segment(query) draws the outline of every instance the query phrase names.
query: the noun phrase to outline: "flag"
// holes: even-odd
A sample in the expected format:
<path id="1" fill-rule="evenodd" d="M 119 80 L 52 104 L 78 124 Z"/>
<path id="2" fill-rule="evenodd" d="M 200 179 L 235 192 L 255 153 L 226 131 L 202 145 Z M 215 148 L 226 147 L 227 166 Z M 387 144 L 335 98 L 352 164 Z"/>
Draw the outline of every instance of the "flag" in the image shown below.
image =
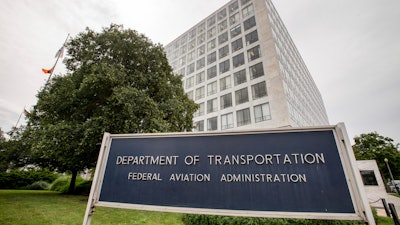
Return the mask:
<path id="1" fill-rule="evenodd" d="M 62 46 L 57 52 L 55 56 L 55 58 L 59 58 L 58 57 L 62 58 L 63 56 L 64 50 L 64 46 Z"/>
<path id="2" fill-rule="evenodd" d="M 54 67 L 50 68 L 52 69 L 46 69 L 42 68 L 43 73 L 48 74 L 52 74 L 52 73 L 54 69 Z"/>

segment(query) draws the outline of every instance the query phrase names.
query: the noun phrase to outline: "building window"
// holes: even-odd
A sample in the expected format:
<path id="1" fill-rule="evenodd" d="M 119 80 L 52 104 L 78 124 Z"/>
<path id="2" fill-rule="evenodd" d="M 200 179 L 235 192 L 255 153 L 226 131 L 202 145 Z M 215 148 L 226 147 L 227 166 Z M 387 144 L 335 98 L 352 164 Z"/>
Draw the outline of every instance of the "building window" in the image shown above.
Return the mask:
<path id="1" fill-rule="evenodd" d="M 233 3 L 229 5 L 229 10 L 230 14 L 236 11 L 237 9 L 238 11 L 238 1 L 237 1 L 233 2 Z"/>
<path id="2" fill-rule="evenodd" d="M 224 109 L 232 106 L 232 93 L 229 93 L 220 97 L 220 101 L 221 109 Z"/>
<path id="3" fill-rule="evenodd" d="M 207 50 L 210 51 L 216 47 L 216 41 L 217 40 L 214 39 L 210 40 L 207 44 Z"/>
<path id="4" fill-rule="evenodd" d="M 229 53 L 229 45 L 227 45 L 219 49 L 219 59 L 220 59 L 228 55 Z"/>
<path id="5" fill-rule="evenodd" d="M 219 21 L 226 17 L 227 13 L 226 8 L 222 9 L 222 10 L 218 12 L 218 19 Z"/>
<path id="6" fill-rule="evenodd" d="M 205 72 L 203 71 L 197 74 L 196 75 L 196 85 L 199 84 L 200 84 L 205 81 Z"/>
<path id="7" fill-rule="evenodd" d="M 264 75 L 264 72 L 262 63 L 261 62 L 259 63 L 254 65 L 250 67 L 249 68 L 250 75 L 250 79 L 254 79 Z"/>
<path id="8" fill-rule="evenodd" d="M 214 37 L 215 37 L 216 33 L 216 28 L 214 27 L 210 29 L 209 28 L 207 35 L 208 39 L 210 39 Z"/>
<path id="9" fill-rule="evenodd" d="M 228 128 L 233 128 L 234 124 L 233 119 L 233 113 L 227 113 L 229 114 L 221 115 L 221 130 L 230 129 Z"/>
<path id="10" fill-rule="evenodd" d="M 198 45 L 202 45 L 200 44 L 204 43 L 205 39 L 205 34 L 204 33 L 202 34 L 198 37 Z"/>
<path id="11" fill-rule="evenodd" d="M 205 106 L 204 101 L 203 103 L 199 103 L 198 105 L 199 107 L 197 111 L 195 112 L 194 116 L 200 116 L 204 115 L 205 111 Z"/>
<path id="12" fill-rule="evenodd" d="M 217 98 L 209 100 L 207 102 L 207 113 L 209 113 L 214 112 L 218 110 L 217 102 Z"/>
<path id="13" fill-rule="evenodd" d="M 193 30 L 189 31 L 189 40 L 190 40 L 196 37 L 196 29 L 191 29 Z"/>
<path id="14" fill-rule="evenodd" d="M 224 32 L 224 33 L 218 36 L 218 41 L 220 45 L 224 43 L 228 40 L 228 32 Z"/>
<path id="15" fill-rule="evenodd" d="M 230 67 L 230 61 L 228 58 L 226 61 L 222 62 L 219 64 L 219 68 L 220 74 L 224 73 L 228 71 L 229 71 Z"/>
<path id="16" fill-rule="evenodd" d="M 235 94 L 235 99 L 236 105 L 248 102 L 249 100 L 247 87 L 236 91 Z"/>
<path id="17" fill-rule="evenodd" d="M 216 66 L 214 66 L 207 69 L 207 79 L 210 79 L 216 76 L 217 74 Z"/>
<path id="18" fill-rule="evenodd" d="M 249 45 L 257 41 L 258 41 L 258 35 L 257 30 L 255 30 L 251 32 L 245 36 L 246 41 L 246 45 Z"/>
<path id="19" fill-rule="evenodd" d="M 231 31 L 231 38 L 233 38 L 240 34 L 241 34 L 241 25 L 239 24 L 234 27 L 232 27 L 230 33 Z"/>
<path id="20" fill-rule="evenodd" d="M 207 22 L 207 26 L 210 27 L 214 25 L 216 21 L 215 16 L 213 16 L 209 18 Z"/>
<path id="21" fill-rule="evenodd" d="M 194 83 L 194 77 L 192 76 L 193 77 L 189 77 L 186 81 L 186 89 L 193 87 Z"/>
<path id="22" fill-rule="evenodd" d="M 195 64 L 193 63 L 189 65 L 188 64 L 187 70 L 187 74 L 190 74 L 194 72 L 195 68 Z"/>
<path id="23" fill-rule="evenodd" d="M 196 66 L 197 71 L 198 70 L 204 67 L 205 65 L 205 58 L 204 57 L 202 58 L 198 60 L 197 59 Z"/>
<path id="24" fill-rule="evenodd" d="M 231 26 L 239 22 L 240 18 L 240 14 L 238 13 L 233 14 L 235 15 L 230 16 L 230 17 L 229 21 L 230 19 L 230 24 Z"/>
<path id="25" fill-rule="evenodd" d="M 244 55 L 245 54 L 241 53 L 237 55 L 232 58 L 233 64 L 233 68 L 239 67 L 240 66 L 244 64 L 245 63 L 244 60 Z"/>
<path id="26" fill-rule="evenodd" d="M 207 85 L 207 95 L 209 96 L 214 94 L 217 93 L 217 81 L 213 82 Z"/>
<path id="27" fill-rule="evenodd" d="M 217 123 L 218 125 L 217 117 L 212 117 L 214 118 L 209 118 L 207 121 L 207 130 L 210 131 L 217 130 Z"/>
<path id="28" fill-rule="evenodd" d="M 244 29 L 245 31 L 255 26 L 256 24 L 255 18 L 254 16 L 244 21 Z"/>
<path id="29" fill-rule="evenodd" d="M 251 123 L 250 112 L 249 108 L 241 110 L 240 110 L 236 112 L 237 126 L 240 127 L 238 126 L 243 126 Z"/>
<path id="30" fill-rule="evenodd" d="M 193 60 L 194 60 L 195 56 L 195 51 L 191 51 L 193 52 L 188 53 L 187 58 L 187 62 L 189 62 Z"/>
<path id="31" fill-rule="evenodd" d="M 231 43 L 231 47 L 232 53 L 239 50 L 243 48 L 243 45 L 242 38 L 240 38 L 236 40 Z"/>
<path id="32" fill-rule="evenodd" d="M 195 122 L 194 127 L 194 131 L 204 131 L 204 120 L 199 121 Z"/>
<path id="33" fill-rule="evenodd" d="M 264 80 L 263 82 L 261 82 L 257 84 L 251 86 L 252 90 L 252 94 L 253 100 L 256 99 L 266 96 L 267 96 L 267 93 L 266 84 Z"/>
<path id="34" fill-rule="evenodd" d="M 254 14 L 254 9 L 253 4 L 251 4 L 249 5 L 242 10 L 243 19 L 244 18 L 250 16 Z"/>
<path id="35" fill-rule="evenodd" d="M 186 93 L 189 99 L 193 100 L 193 91 L 190 91 Z"/>
<path id="36" fill-rule="evenodd" d="M 200 56 L 204 54 L 205 52 L 205 45 L 200 46 L 197 50 L 197 52 L 198 54 L 196 55 Z"/>
<path id="37" fill-rule="evenodd" d="M 185 67 L 182 68 L 176 73 L 180 75 L 185 75 Z"/>
<path id="38" fill-rule="evenodd" d="M 205 23 L 203 23 L 199 25 L 198 28 L 198 33 L 201 33 L 205 31 Z"/>
<path id="39" fill-rule="evenodd" d="M 208 65 L 216 61 L 216 52 L 212 52 L 214 53 L 210 53 L 207 57 L 207 63 Z"/>
<path id="40" fill-rule="evenodd" d="M 234 84 L 237 85 L 244 83 L 247 81 L 246 74 L 246 70 L 244 69 L 240 71 L 234 73 Z"/>
<path id="41" fill-rule="evenodd" d="M 241 4 L 242 6 L 250 2 L 252 0 L 241 0 Z"/>
<path id="42" fill-rule="evenodd" d="M 181 55 L 186 53 L 187 47 L 188 46 L 184 45 L 180 48 L 180 53 Z"/>
<path id="43" fill-rule="evenodd" d="M 198 100 L 201 99 L 205 97 L 205 87 L 203 86 L 201 87 L 196 89 L 195 93 L 195 97 L 197 101 Z"/>
<path id="44" fill-rule="evenodd" d="M 226 90 L 227 89 L 231 87 L 231 77 L 230 75 L 225 77 L 221 79 L 220 80 L 220 91 Z"/>
<path id="45" fill-rule="evenodd" d="M 193 40 L 189 42 L 188 45 L 188 49 L 189 51 L 195 48 L 196 44 L 196 42 L 197 41 Z"/>
<path id="46" fill-rule="evenodd" d="M 218 32 L 221 32 L 225 30 L 226 28 L 227 30 L 227 20 L 225 20 L 221 22 L 218 24 Z"/>
<path id="47" fill-rule="evenodd" d="M 268 120 L 272 119 L 271 118 L 269 103 L 265 103 L 265 104 L 258 105 L 254 107 L 254 111 L 255 123 L 260 122 Z"/>
<path id="48" fill-rule="evenodd" d="M 184 66 L 186 62 L 186 57 L 183 57 L 179 59 L 178 65 L 180 66 Z"/>
<path id="49" fill-rule="evenodd" d="M 364 185 L 374 185 L 374 186 L 378 185 L 378 183 L 376 179 L 375 174 L 373 170 L 361 170 L 360 172 Z"/>
<path id="50" fill-rule="evenodd" d="M 256 59 L 260 57 L 260 47 L 258 46 L 255 47 L 247 51 L 248 58 L 248 62 L 249 62 Z"/>

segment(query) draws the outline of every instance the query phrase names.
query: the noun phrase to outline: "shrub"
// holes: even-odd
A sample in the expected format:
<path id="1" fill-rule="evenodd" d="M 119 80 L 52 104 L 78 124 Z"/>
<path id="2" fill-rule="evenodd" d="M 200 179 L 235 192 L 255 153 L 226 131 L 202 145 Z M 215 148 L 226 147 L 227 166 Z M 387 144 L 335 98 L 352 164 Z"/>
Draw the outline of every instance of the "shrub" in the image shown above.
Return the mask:
<path id="1" fill-rule="evenodd" d="M 67 193 L 68 191 L 71 180 L 71 176 L 69 175 L 65 175 L 61 177 L 60 177 L 53 182 L 50 186 L 50 190 L 55 191 L 57 191 L 63 193 Z M 81 194 L 85 195 L 90 193 L 90 190 L 92 181 L 90 180 L 86 180 L 82 178 L 79 176 L 77 176 L 75 186 L 75 194 Z"/>
<path id="2" fill-rule="evenodd" d="M 28 170 L 23 170 L 15 169 L 17 170 L 12 170 L 9 172 L 1 172 L 0 175 L 0 188 L 3 189 L 21 189 L 26 187 L 27 186 L 32 184 L 37 181 L 44 181 L 50 183 L 54 181 L 58 176 L 57 174 L 47 169 L 43 169 L 35 170 L 36 169 Z"/>
<path id="3" fill-rule="evenodd" d="M 71 178 L 70 176 L 62 176 L 58 178 L 51 184 L 49 189 L 53 191 L 57 191 L 63 193 L 67 193 L 68 191 L 69 186 Z"/>
<path id="4" fill-rule="evenodd" d="M 31 190 L 48 190 L 50 185 L 48 182 L 44 181 L 37 181 L 30 185 L 26 186 L 25 190 L 26 189 Z"/>
<path id="5" fill-rule="evenodd" d="M 75 194 L 85 195 L 89 195 L 91 187 L 92 181 L 93 180 L 84 180 L 81 182 L 76 184 L 75 189 Z"/>

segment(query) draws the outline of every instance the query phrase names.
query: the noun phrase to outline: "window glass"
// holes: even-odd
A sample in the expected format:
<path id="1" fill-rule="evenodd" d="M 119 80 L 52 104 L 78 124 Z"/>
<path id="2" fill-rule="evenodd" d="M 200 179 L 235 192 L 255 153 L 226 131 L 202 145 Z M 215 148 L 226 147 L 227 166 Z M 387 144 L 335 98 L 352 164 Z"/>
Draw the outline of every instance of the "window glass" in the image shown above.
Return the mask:
<path id="1" fill-rule="evenodd" d="M 242 6 L 250 2 L 252 0 L 241 0 L 241 4 Z"/>
<path id="2" fill-rule="evenodd" d="M 246 41 L 246 45 L 249 45 L 257 41 L 258 41 L 258 35 L 257 30 L 255 30 L 251 32 L 245 36 Z"/>
<path id="3" fill-rule="evenodd" d="M 218 36 L 218 41 L 220 45 L 224 43 L 228 40 L 228 32 L 226 32 L 222 33 L 222 34 Z"/>
<path id="4" fill-rule="evenodd" d="M 269 120 L 271 119 L 271 115 L 270 110 L 269 103 L 265 103 L 265 104 L 258 105 L 254 107 L 254 114 L 256 124 L 258 122 Z"/>
<path id="5" fill-rule="evenodd" d="M 195 99 L 197 100 L 201 99 L 205 97 L 205 86 L 203 86 L 201 87 L 196 89 L 195 94 Z"/>
<path id="6" fill-rule="evenodd" d="M 197 71 L 198 70 L 204 67 L 205 67 L 205 57 L 202 58 L 198 60 L 197 59 L 196 66 Z"/>
<path id="7" fill-rule="evenodd" d="M 254 79 L 264 75 L 264 72 L 262 63 L 259 63 L 254 65 L 249 68 L 250 75 L 250 79 Z"/>
<path id="8" fill-rule="evenodd" d="M 244 24 L 244 29 L 245 31 L 255 26 L 256 24 L 255 18 L 254 16 L 250 18 L 246 20 L 245 20 L 243 24 Z"/>
<path id="9" fill-rule="evenodd" d="M 195 68 L 195 63 L 191 63 L 193 64 L 188 65 L 187 70 L 187 75 L 188 75 L 194 72 Z"/>
<path id="10" fill-rule="evenodd" d="M 196 37 L 196 29 L 191 29 L 193 30 L 189 31 L 189 40 L 190 40 Z"/>
<path id="11" fill-rule="evenodd" d="M 230 75 L 225 77 L 221 79 L 220 80 L 220 91 L 226 90 L 227 89 L 231 87 L 231 77 Z"/>
<path id="12" fill-rule="evenodd" d="M 193 91 L 189 91 L 188 93 L 187 91 L 187 95 L 189 99 L 193 100 Z"/>
<path id="13" fill-rule="evenodd" d="M 232 58 L 233 64 L 233 68 L 239 67 L 240 66 L 244 64 L 245 63 L 244 58 L 244 53 L 241 53 L 237 55 Z"/>
<path id="14" fill-rule="evenodd" d="M 227 13 L 226 8 L 222 9 L 221 11 L 219 11 L 217 16 L 219 21 L 226 17 Z"/>
<path id="15" fill-rule="evenodd" d="M 248 92 L 247 87 L 236 91 L 235 94 L 235 101 L 236 105 L 244 103 L 249 101 L 248 94 Z"/>
<path id="16" fill-rule="evenodd" d="M 187 50 L 187 46 L 186 45 L 182 45 L 180 49 L 180 54 L 185 54 Z"/>
<path id="17" fill-rule="evenodd" d="M 247 54 L 248 52 L 247 56 L 248 54 L 248 62 L 249 62 L 256 59 L 260 57 L 260 48 L 261 47 L 257 46 L 253 48 L 252 48 L 249 50 L 248 50 Z"/>
<path id="18" fill-rule="evenodd" d="M 210 78 L 216 77 L 217 73 L 216 66 L 214 66 L 207 69 L 207 79 L 212 79 Z"/>
<path id="19" fill-rule="evenodd" d="M 200 84 L 205 81 L 205 72 L 203 71 L 197 74 L 196 75 L 196 85 Z"/>
<path id="20" fill-rule="evenodd" d="M 188 78 L 187 77 L 186 84 L 186 89 L 193 87 L 194 83 L 194 77 L 193 76 Z"/>
<path id="21" fill-rule="evenodd" d="M 186 57 L 183 57 L 179 59 L 178 64 L 180 66 L 184 66 L 186 61 Z"/>
<path id="22" fill-rule="evenodd" d="M 198 45 L 202 45 L 200 44 L 204 43 L 205 39 L 205 34 L 204 33 L 202 34 L 198 37 Z"/>
<path id="23" fill-rule="evenodd" d="M 267 92 L 266 85 L 265 81 L 262 82 L 251 86 L 252 88 L 252 94 L 253 100 L 256 99 L 266 96 L 267 96 Z"/>
<path id="24" fill-rule="evenodd" d="M 214 27 L 210 29 L 209 29 L 207 33 L 207 38 L 210 39 L 216 36 L 216 28 Z"/>
<path id="25" fill-rule="evenodd" d="M 209 100 L 207 102 L 207 113 L 209 113 L 214 112 L 218 110 L 217 102 L 217 98 Z"/>
<path id="26" fill-rule="evenodd" d="M 231 31 L 231 38 L 233 38 L 240 34 L 241 32 L 241 25 L 239 24 L 231 28 L 230 33 Z"/>
<path id="27" fill-rule="evenodd" d="M 249 5 L 242 10 L 243 19 L 244 18 L 250 16 L 254 14 L 254 9 L 253 4 L 251 4 Z"/>
<path id="28" fill-rule="evenodd" d="M 223 21 L 218 24 L 218 32 L 220 32 L 224 31 L 227 27 L 227 20 L 225 20 Z"/>
<path id="29" fill-rule="evenodd" d="M 221 110 L 222 109 L 224 109 L 232 106 L 232 93 L 227 93 L 229 94 L 226 94 L 220 97 Z"/>
<path id="30" fill-rule="evenodd" d="M 198 28 L 198 33 L 201 33 L 205 31 L 205 23 L 203 23 L 199 25 Z"/>
<path id="31" fill-rule="evenodd" d="M 228 55 L 229 53 L 229 45 L 227 45 L 219 49 L 219 59 L 220 59 Z"/>
<path id="32" fill-rule="evenodd" d="M 210 64 L 216 61 L 216 52 L 212 52 L 214 53 L 210 53 L 207 57 L 207 64 Z"/>
<path id="33" fill-rule="evenodd" d="M 372 170 L 362 170 L 360 171 L 361 175 L 364 185 L 378 185 L 375 175 L 374 171 Z"/>
<path id="34" fill-rule="evenodd" d="M 221 115 L 221 130 L 230 129 L 228 128 L 233 128 L 234 124 L 233 123 L 233 113 L 227 113 L 229 114 Z"/>
<path id="35" fill-rule="evenodd" d="M 234 73 L 234 84 L 237 85 L 244 83 L 247 81 L 246 74 L 246 70 L 244 69 L 240 71 Z"/>
<path id="36" fill-rule="evenodd" d="M 193 40 L 189 42 L 188 45 L 188 49 L 189 51 L 195 48 L 196 44 L 196 42 L 197 41 Z"/>
<path id="37" fill-rule="evenodd" d="M 209 118 L 207 121 L 207 130 L 210 131 L 217 130 L 217 117 L 212 117 L 214 118 Z"/>
<path id="38" fill-rule="evenodd" d="M 214 25 L 216 21 L 215 16 L 213 16 L 209 18 L 207 22 L 207 26 L 210 27 Z"/>
<path id="39" fill-rule="evenodd" d="M 236 112 L 237 125 L 238 127 L 241 126 L 246 125 L 251 123 L 250 112 L 249 108 L 245 108 L 247 109 L 240 110 Z"/>
<path id="40" fill-rule="evenodd" d="M 236 11 L 237 9 L 238 11 L 238 1 L 236 1 L 232 3 L 229 5 L 229 10 L 230 14 Z"/>
<path id="41" fill-rule="evenodd" d="M 231 15 L 229 19 L 230 23 L 231 26 L 239 22 L 240 18 L 240 14 L 238 13 L 233 14 L 232 17 Z"/>
<path id="42" fill-rule="evenodd" d="M 226 61 L 222 62 L 219 64 L 219 68 L 220 74 L 224 73 L 228 71 L 229 71 L 230 67 L 230 61 L 228 58 Z"/>
<path id="43" fill-rule="evenodd" d="M 210 83 L 207 85 L 207 95 L 209 96 L 214 94 L 217 93 L 217 81 Z"/>
<path id="44" fill-rule="evenodd" d="M 236 40 L 231 43 L 231 47 L 232 53 L 239 50 L 243 48 L 243 45 L 242 38 L 240 38 Z"/>
<path id="45" fill-rule="evenodd" d="M 195 51 L 191 51 L 193 52 L 188 53 L 187 58 L 187 62 L 189 62 L 193 60 L 194 60 L 195 56 L 196 56 Z"/>
<path id="46" fill-rule="evenodd" d="M 204 131 L 204 120 L 199 121 L 195 122 L 194 127 L 194 131 Z"/>
<path id="47" fill-rule="evenodd" d="M 210 40 L 207 44 L 207 50 L 210 51 L 216 47 L 216 41 L 217 40 L 214 39 Z"/>
<path id="48" fill-rule="evenodd" d="M 200 46 L 197 50 L 197 52 L 198 56 L 202 56 L 205 52 L 205 45 Z"/>
<path id="49" fill-rule="evenodd" d="M 204 115 L 205 111 L 205 106 L 204 101 L 203 103 L 199 103 L 198 106 L 199 106 L 198 110 L 194 113 L 194 116 L 200 116 Z"/>

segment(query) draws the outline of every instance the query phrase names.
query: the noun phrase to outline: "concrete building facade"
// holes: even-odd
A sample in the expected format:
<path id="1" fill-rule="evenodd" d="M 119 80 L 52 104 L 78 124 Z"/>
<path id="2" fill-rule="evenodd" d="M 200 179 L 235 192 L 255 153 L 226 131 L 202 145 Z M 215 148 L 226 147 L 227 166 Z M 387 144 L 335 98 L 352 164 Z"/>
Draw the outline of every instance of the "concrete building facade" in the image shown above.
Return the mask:
<path id="1" fill-rule="evenodd" d="M 232 0 L 204 19 L 170 43 L 165 46 L 167 57 L 175 73 L 182 75 L 183 83 L 185 92 L 199 105 L 199 109 L 194 116 L 195 131 L 209 131 L 235 129 L 291 127 L 328 125 L 328 120 L 322 97 L 301 57 L 273 5 L 270 0 Z"/>

